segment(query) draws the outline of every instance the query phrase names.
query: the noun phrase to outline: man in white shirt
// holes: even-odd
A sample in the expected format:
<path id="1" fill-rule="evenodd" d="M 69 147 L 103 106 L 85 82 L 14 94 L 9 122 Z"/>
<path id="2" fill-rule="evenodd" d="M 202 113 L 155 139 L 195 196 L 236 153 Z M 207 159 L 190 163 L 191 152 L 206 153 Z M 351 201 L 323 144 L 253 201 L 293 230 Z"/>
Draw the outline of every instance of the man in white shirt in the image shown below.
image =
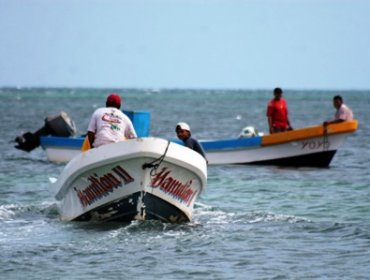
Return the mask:
<path id="1" fill-rule="evenodd" d="M 349 121 L 353 120 L 353 113 L 351 109 L 347 106 L 345 105 L 341 96 L 337 95 L 338 96 L 334 96 L 333 100 L 333 104 L 336 109 L 337 109 L 335 116 L 336 117 L 332 120 L 326 121 L 322 124 L 325 126 L 330 125 L 328 124 L 339 123 L 345 121 Z"/>
<path id="2" fill-rule="evenodd" d="M 135 130 L 131 121 L 120 109 L 121 105 L 121 99 L 119 95 L 115 94 L 112 94 L 107 97 L 106 103 L 106 107 L 96 109 L 91 118 L 88 128 L 88 138 L 91 146 L 96 148 L 102 145 L 118 142 L 127 139 L 132 139 L 137 137 Z"/>

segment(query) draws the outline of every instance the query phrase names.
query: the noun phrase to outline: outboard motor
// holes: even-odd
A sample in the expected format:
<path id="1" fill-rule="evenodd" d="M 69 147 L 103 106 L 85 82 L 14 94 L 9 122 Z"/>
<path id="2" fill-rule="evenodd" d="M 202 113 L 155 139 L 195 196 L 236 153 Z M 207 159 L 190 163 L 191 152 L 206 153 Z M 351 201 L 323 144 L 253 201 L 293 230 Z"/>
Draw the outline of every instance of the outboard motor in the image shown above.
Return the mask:
<path id="1" fill-rule="evenodd" d="M 45 119 L 45 125 L 34 133 L 27 132 L 22 135 L 16 137 L 14 141 L 18 143 L 15 148 L 29 152 L 31 151 L 40 145 L 40 137 L 49 135 L 58 136 L 63 136 L 68 137 L 76 134 L 76 128 L 74 123 L 72 119 L 64 112 L 60 112 L 59 114 L 54 116 L 50 116 Z"/>

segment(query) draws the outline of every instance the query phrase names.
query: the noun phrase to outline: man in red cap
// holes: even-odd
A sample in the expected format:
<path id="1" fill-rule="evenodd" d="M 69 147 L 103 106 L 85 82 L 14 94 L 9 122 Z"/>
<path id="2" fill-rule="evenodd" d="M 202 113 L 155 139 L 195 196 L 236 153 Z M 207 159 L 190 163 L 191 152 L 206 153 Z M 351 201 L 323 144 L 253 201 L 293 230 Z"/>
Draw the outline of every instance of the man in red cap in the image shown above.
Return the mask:
<path id="1" fill-rule="evenodd" d="M 115 108 L 120 109 L 121 105 L 121 99 L 119 95 L 115 93 L 110 94 L 107 98 L 106 103 L 106 107 L 117 107 Z"/>
<path id="2" fill-rule="evenodd" d="M 106 107 L 96 109 L 91 118 L 88 128 L 88 137 L 91 147 L 98 147 L 102 145 L 122 141 L 126 139 L 132 139 L 137 137 L 135 130 L 131 121 L 120 109 L 121 105 L 121 97 L 117 94 L 113 93 L 107 97 L 106 102 Z"/>

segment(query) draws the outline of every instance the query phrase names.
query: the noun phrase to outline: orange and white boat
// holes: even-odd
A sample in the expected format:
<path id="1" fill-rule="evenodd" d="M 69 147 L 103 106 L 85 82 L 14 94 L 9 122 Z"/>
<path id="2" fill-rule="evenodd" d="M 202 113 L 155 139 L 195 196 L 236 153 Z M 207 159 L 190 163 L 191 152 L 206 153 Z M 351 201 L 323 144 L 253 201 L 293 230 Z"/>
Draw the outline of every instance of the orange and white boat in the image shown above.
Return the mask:
<path id="1" fill-rule="evenodd" d="M 328 167 L 337 151 L 341 146 L 349 135 L 353 134 L 358 129 L 358 122 L 354 120 L 329 125 L 326 129 L 321 125 L 312 126 L 279 133 L 260 136 L 258 134 L 245 137 L 241 137 L 226 139 L 200 140 L 206 154 L 209 165 L 232 164 L 253 164 L 268 165 L 289 166 Z M 48 159 L 53 162 L 67 162 L 80 153 L 84 138 L 47 136 L 49 137 L 41 137 L 41 146 L 45 149 Z M 182 143 L 178 140 L 173 140 L 173 142 Z"/>
<path id="2" fill-rule="evenodd" d="M 321 125 L 302 128 L 280 133 L 266 135 L 247 138 L 232 139 L 220 141 L 211 140 L 201 142 L 206 152 L 207 158 L 210 164 L 257 164 L 264 165 L 322 167 L 328 167 L 334 156 L 337 151 L 344 142 L 347 136 L 355 132 L 358 127 L 358 122 L 354 120 L 330 125 L 325 128 Z"/>

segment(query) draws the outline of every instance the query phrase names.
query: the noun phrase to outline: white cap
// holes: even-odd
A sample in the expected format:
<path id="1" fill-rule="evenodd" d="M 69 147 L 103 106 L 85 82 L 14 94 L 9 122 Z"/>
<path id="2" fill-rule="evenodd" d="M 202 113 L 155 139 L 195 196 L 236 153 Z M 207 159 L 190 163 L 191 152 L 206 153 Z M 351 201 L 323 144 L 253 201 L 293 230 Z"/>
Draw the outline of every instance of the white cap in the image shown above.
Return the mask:
<path id="1" fill-rule="evenodd" d="M 179 122 L 178 124 L 177 122 L 176 128 L 178 127 L 183 130 L 186 130 L 190 132 L 190 130 L 191 132 L 190 127 L 187 123 L 183 122 Z"/>

